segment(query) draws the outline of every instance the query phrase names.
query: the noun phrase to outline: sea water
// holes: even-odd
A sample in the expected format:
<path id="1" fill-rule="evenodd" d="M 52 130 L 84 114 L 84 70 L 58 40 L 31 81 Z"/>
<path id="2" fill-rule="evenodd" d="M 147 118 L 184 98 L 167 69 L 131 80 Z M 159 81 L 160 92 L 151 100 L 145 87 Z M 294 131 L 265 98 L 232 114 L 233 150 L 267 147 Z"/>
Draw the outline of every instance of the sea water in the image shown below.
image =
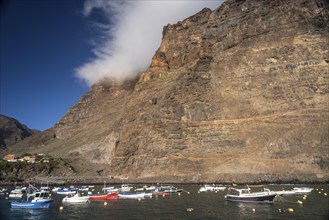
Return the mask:
<path id="1" fill-rule="evenodd" d="M 273 204 L 248 203 L 226 201 L 223 197 L 227 194 L 227 190 L 215 192 L 204 192 L 198 193 L 200 186 L 196 185 L 174 185 L 178 188 L 183 188 L 184 192 L 180 194 L 175 194 L 164 196 L 155 196 L 141 200 L 129 199 L 120 199 L 112 201 L 107 201 L 107 205 L 102 201 L 95 201 L 85 204 L 63 205 L 62 202 L 64 195 L 59 195 L 52 193 L 53 202 L 48 210 L 37 210 L 11 209 L 10 204 L 11 200 L 7 198 L 9 195 L 1 196 L 0 203 L 0 219 L 29 219 L 33 220 L 50 219 L 80 219 L 92 220 L 105 219 L 132 219 L 136 220 L 141 219 L 164 220 L 173 219 L 303 219 L 318 220 L 329 219 L 329 185 L 306 185 L 315 189 L 305 197 L 301 194 L 288 195 L 276 200 Z M 265 186 L 249 186 L 254 191 L 259 191 L 264 187 L 274 190 L 288 190 L 298 185 L 269 185 Z M 94 193 L 101 192 L 102 186 L 96 186 Z M 235 188 L 242 188 L 245 186 L 238 186 Z M 298 200 L 302 202 L 302 204 L 298 203 Z M 135 187 L 141 187 L 136 184 Z"/>

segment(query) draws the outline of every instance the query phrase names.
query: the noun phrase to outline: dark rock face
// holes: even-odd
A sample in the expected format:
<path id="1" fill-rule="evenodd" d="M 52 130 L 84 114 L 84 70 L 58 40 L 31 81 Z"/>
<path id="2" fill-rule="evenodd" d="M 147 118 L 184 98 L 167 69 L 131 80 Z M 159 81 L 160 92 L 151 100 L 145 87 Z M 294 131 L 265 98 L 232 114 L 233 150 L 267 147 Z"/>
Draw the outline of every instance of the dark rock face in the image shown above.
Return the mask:
<path id="1" fill-rule="evenodd" d="M 16 119 L 12 118 L 2 115 L 0 115 L 0 140 L 1 152 L 5 151 L 18 142 L 32 135 L 33 134 L 39 132 L 35 130 L 33 130 L 22 124 L 18 121 Z"/>
<path id="2" fill-rule="evenodd" d="M 186 181 L 190 182 L 207 181 L 324 181 L 329 179 L 329 113 L 328 103 L 329 97 L 328 58 L 329 21 L 328 4 L 325 0 L 307 1 L 277 1 L 229 0 L 213 11 L 206 9 L 174 25 L 164 27 L 162 43 L 153 58 L 149 69 L 141 74 L 137 81 L 117 85 L 113 83 L 101 83 L 93 86 L 89 92 L 53 128 L 57 138 L 42 149 L 57 155 L 90 162 L 89 166 L 104 167 L 103 174 L 130 180 L 151 181 Z"/>

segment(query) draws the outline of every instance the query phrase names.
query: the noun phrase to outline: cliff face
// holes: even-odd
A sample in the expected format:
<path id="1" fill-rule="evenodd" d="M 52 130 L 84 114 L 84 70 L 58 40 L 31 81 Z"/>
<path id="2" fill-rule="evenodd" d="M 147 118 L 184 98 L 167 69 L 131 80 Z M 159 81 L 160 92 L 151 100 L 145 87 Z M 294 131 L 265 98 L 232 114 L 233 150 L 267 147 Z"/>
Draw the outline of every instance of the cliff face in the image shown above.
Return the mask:
<path id="1" fill-rule="evenodd" d="M 94 85 L 91 89 L 53 128 L 56 138 L 40 150 L 86 163 L 91 167 L 102 168 L 103 174 L 130 180 L 151 181 L 256 181 L 261 180 L 274 181 L 278 180 L 289 181 L 296 180 L 309 181 L 329 179 L 329 107 L 328 103 L 329 83 L 329 49 L 329 21 L 328 4 L 325 0 L 307 1 L 277 1 L 229 0 L 213 11 L 205 9 L 181 22 L 164 27 L 162 43 L 153 58 L 151 66 L 135 82 L 127 82 L 121 85 L 109 82 Z"/>

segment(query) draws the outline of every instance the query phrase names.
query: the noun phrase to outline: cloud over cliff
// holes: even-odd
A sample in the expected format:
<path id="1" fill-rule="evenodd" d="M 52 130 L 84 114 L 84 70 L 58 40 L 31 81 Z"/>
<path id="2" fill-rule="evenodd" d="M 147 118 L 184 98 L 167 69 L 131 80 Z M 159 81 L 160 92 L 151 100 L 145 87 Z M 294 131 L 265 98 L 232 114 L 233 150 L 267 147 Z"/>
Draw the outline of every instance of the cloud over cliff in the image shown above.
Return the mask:
<path id="1" fill-rule="evenodd" d="M 196 13 L 206 7 L 214 9 L 220 5 L 221 0 L 203 1 L 191 1 L 117 1 L 93 0 L 86 0 L 84 5 L 83 12 L 84 16 L 91 21 L 96 32 L 95 36 L 92 40 L 94 47 L 93 51 L 94 57 L 86 63 L 76 69 L 76 74 L 81 80 L 85 80 L 89 86 L 105 78 L 109 78 L 119 81 L 135 77 L 149 66 L 151 59 L 161 42 L 161 38 L 163 26 L 182 20 Z"/>

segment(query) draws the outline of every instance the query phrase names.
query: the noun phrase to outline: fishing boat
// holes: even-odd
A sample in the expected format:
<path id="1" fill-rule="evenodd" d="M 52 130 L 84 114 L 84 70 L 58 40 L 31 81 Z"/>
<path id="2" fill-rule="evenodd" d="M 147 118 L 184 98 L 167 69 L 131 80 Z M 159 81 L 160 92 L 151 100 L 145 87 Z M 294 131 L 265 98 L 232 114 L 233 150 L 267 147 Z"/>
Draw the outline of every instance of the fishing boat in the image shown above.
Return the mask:
<path id="1" fill-rule="evenodd" d="M 74 196 L 69 195 L 64 198 L 63 198 L 62 202 L 65 203 L 85 203 L 89 202 L 89 200 L 90 196 L 81 196 L 79 192 L 77 192 Z"/>
<path id="2" fill-rule="evenodd" d="M 34 192 L 30 194 L 27 194 L 27 198 L 26 201 L 12 201 L 11 204 L 11 208 L 16 209 L 45 209 L 49 208 L 51 203 L 53 200 L 49 198 L 49 194 L 46 192 Z"/>
<path id="3" fill-rule="evenodd" d="M 128 192 L 130 193 L 126 192 L 120 192 L 119 194 L 119 198 L 122 199 L 140 199 L 138 198 L 143 199 L 145 197 L 145 193 L 143 192 L 132 193 Z"/>
<path id="4" fill-rule="evenodd" d="M 271 192 L 269 189 L 264 189 L 264 191 L 258 192 L 251 192 L 251 190 L 249 187 L 244 189 L 230 188 L 232 187 L 230 187 L 226 196 L 225 194 L 225 199 L 230 201 L 249 202 L 257 202 L 268 203 L 272 203 L 274 199 L 276 196 L 276 194 Z M 231 194 L 231 190 L 232 190 L 238 194 Z"/>
<path id="5" fill-rule="evenodd" d="M 91 200 L 107 200 L 118 199 L 118 194 L 116 193 L 109 193 L 105 195 L 93 195 L 88 198 Z"/>

